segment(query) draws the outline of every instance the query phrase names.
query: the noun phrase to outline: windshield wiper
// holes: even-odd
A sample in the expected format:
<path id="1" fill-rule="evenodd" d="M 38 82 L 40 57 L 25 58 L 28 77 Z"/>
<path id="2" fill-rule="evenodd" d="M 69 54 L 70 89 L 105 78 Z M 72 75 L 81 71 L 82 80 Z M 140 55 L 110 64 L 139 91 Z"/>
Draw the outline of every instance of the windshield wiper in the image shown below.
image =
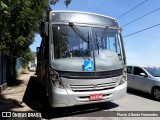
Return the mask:
<path id="1" fill-rule="evenodd" d="M 81 38 L 86 42 L 89 43 L 89 41 L 84 35 L 74 24 L 70 22 L 69 25 L 77 35 Z"/>
<path id="2" fill-rule="evenodd" d="M 89 36 L 89 32 L 88 35 L 88 40 L 84 35 L 74 24 L 75 23 L 71 23 L 70 21 L 69 25 L 78 36 L 86 42 L 88 43 L 88 50 L 90 50 L 89 45 L 89 40 L 90 42 L 89 38 L 90 40 Z M 84 55 L 82 51 L 80 51 L 82 56 L 84 59 L 85 60 L 87 60 L 84 58 L 87 58 L 89 60 L 91 60 L 87 57 L 84 57 Z M 89 54 L 89 51 L 88 52 Z"/>
<path id="3" fill-rule="evenodd" d="M 90 62 L 90 59 L 89 58 L 84 56 L 84 54 L 82 50 L 80 50 L 81 55 L 85 61 L 87 58 Z"/>
<path id="4" fill-rule="evenodd" d="M 96 33 L 95 33 L 97 46 L 98 52 L 98 56 L 99 54 L 99 43 L 98 38 Z"/>
<path id="5" fill-rule="evenodd" d="M 107 30 L 109 26 L 105 26 L 105 27 L 101 35 L 100 40 L 101 42 L 103 38 L 105 33 Z M 99 54 L 99 42 L 96 32 L 95 34 L 96 38 L 96 42 L 98 51 L 98 56 Z"/>
<path id="6" fill-rule="evenodd" d="M 106 31 L 108 30 L 109 26 L 105 26 L 105 27 L 101 35 L 101 40 L 100 38 L 101 42 L 104 36 Z"/>
<path id="7" fill-rule="evenodd" d="M 101 35 L 100 40 L 101 41 L 102 41 L 106 31 L 108 30 L 109 26 L 105 26 L 105 27 Z M 98 55 L 99 55 L 99 51 L 100 49 L 101 51 L 102 52 L 106 55 L 100 48 L 99 50 L 99 44 L 100 44 L 96 33 L 95 34 L 96 38 L 96 42 L 98 51 Z M 119 59 L 119 60 L 123 59 L 121 57 L 121 52 L 119 55 L 117 52 Z"/>

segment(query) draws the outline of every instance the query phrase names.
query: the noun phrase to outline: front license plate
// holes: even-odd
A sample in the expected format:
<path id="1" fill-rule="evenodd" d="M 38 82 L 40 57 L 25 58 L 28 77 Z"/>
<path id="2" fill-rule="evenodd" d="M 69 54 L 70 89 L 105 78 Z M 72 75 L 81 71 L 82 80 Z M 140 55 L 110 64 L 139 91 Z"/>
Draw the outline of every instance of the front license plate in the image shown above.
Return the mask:
<path id="1" fill-rule="evenodd" d="M 103 98 L 103 94 L 93 94 L 95 95 L 90 95 L 90 100 L 101 100 Z"/>

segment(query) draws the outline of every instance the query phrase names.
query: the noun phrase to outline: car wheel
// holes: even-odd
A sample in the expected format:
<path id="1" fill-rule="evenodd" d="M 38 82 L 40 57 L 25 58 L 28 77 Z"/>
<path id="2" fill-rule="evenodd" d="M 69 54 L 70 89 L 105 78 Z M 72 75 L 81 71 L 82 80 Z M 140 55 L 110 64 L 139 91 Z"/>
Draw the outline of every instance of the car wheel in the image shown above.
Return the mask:
<path id="1" fill-rule="evenodd" d="M 155 87 L 154 89 L 153 87 L 152 94 L 153 96 L 156 100 L 160 101 L 160 87 Z"/>

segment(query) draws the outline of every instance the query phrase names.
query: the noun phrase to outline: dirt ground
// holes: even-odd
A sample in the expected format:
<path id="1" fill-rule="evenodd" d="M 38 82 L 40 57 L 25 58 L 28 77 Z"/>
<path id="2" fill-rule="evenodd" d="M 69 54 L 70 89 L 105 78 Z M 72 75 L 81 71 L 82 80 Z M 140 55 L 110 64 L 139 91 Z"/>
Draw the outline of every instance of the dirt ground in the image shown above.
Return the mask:
<path id="1" fill-rule="evenodd" d="M 30 76 L 34 76 L 34 72 L 30 72 L 23 74 L 19 76 L 17 80 L 15 85 L 13 86 L 8 86 L 0 95 L 0 111 L 27 111 L 25 112 L 33 111 L 32 109 L 28 107 L 25 103 L 23 103 L 20 105 L 19 105 L 22 101 L 23 96 L 27 86 L 28 82 L 30 78 Z"/>

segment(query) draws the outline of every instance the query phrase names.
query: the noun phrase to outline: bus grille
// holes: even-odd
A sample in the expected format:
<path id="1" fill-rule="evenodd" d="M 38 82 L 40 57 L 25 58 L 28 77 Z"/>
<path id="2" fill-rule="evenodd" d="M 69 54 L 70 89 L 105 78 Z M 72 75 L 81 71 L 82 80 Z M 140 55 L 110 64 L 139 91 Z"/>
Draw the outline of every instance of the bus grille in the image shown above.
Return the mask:
<path id="1" fill-rule="evenodd" d="M 74 92 L 83 92 L 94 91 L 98 91 L 112 89 L 116 87 L 116 82 L 110 82 L 110 83 L 96 84 L 82 85 L 69 85 L 71 90 Z"/>
<path id="2" fill-rule="evenodd" d="M 92 71 L 88 72 L 79 72 L 65 71 L 57 71 L 61 78 L 62 77 L 72 79 L 95 79 L 110 78 L 119 76 L 123 74 L 123 68 L 121 69 L 106 71 L 94 71 L 90 72 Z"/>

